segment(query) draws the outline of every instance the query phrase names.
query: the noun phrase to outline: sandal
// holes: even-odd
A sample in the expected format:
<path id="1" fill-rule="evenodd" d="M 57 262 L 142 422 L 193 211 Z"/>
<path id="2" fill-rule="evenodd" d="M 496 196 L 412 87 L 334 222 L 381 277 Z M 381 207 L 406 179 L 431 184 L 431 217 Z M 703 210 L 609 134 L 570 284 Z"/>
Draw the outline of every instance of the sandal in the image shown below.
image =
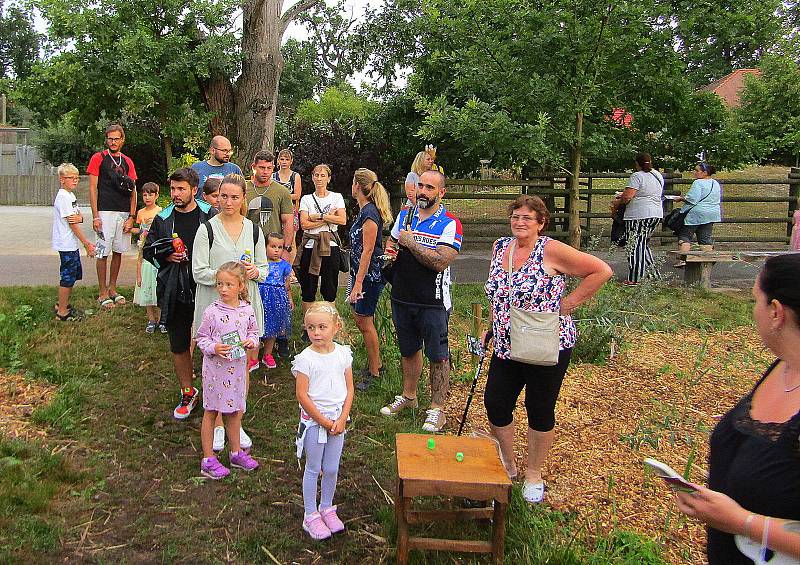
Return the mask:
<path id="1" fill-rule="evenodd" d="M 101 307 L 107 310 L 113 309 L 115 307 L 115 303 L 113 299 L 109 297 L 107 297 L 104 299 L 98 298 L 97 302 L 98 302 Z"/>
<path id="2" fill-rule="evenodd" d="M 70 308 L 65 315 L 61 315 L 56 312 L 55 315 L 56 319 L 62 322 L 71 322 L 80 321 L 81 317 L 79 313 L 73 309 Z"/>
<path id="3" fill-rule="evenodd" d="M 114 295 L 109 295 L 109 298 L 113 301 L 115 305 L 119 305 L 122 306 L 126 304 L 126 300 L 124 296 L 120 294 L 112 294 Z"/>

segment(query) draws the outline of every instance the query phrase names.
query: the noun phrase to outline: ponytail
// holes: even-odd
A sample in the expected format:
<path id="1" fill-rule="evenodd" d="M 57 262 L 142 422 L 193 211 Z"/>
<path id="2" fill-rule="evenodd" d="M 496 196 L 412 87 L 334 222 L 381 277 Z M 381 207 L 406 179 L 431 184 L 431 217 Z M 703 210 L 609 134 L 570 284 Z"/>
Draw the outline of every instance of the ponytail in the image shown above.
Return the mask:
<path id="1" fill-rule="evenodd" d="M 377 174 L 370 170 L 365 168 L 359 168 L 354 174 L 354 180 L 368 200 L 374 203 L 378 210 L 385 224 L 391 223 L 393 218 L 388 193 L 385 188 L 378 180 Z"/>

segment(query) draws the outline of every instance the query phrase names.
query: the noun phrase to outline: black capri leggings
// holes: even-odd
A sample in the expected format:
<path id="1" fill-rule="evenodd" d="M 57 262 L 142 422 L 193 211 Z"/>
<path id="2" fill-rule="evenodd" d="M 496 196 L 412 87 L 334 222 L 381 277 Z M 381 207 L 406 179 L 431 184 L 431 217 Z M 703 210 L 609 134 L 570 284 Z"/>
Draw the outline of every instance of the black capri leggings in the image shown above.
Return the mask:
<path id="1" fill-rule="evenodd" d="M 484 403 L 489 421 L 493 426 L 502 427 L 511 424 L 513 420 L 513 411 L 520 393 L 525 387 L 525 405 L 529 428 L 543 433 L 552 430 L 555 425 L 555 405 L 572 353 L 572 349 L 560 350 L 558 363 L 554 366 L 538 366 L 492 356 L 490 363 L 484 397 Z"/>
<path id="2" fill-rule="evenodd" d="M 313 248 L 304 248 L 301 256 L 298 275 L 298 279 L 301 287 L 302 302 L 315 302 L 318 286 L 320 288 L 323 299 L 330 302 L 335 302 L 338 288 L 339 264 L 339 246 L 331 246 L 331 256 L 321 257 L 320 275 L 313 275 L 309 273 L 309 269 Z"/>

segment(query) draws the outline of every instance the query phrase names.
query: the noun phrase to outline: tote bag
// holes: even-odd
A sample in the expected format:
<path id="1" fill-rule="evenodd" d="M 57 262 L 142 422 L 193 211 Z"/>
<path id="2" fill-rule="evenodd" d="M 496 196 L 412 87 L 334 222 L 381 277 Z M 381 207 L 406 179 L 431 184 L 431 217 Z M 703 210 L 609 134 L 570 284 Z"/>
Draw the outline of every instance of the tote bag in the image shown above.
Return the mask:
<path id="1" fill-rule="evenodd" d="M 531 312 L 510 305 L 510 359 L 517 361 L 538 366 L 553 366 L 558 363 L 559 351 L 559 314 L 555 312 Z M 510 302 L 513 288 L 512 282 L 513 254 L 516 242 L 512 242 L 509 248 L 508 269 L 509 297 Z"/>

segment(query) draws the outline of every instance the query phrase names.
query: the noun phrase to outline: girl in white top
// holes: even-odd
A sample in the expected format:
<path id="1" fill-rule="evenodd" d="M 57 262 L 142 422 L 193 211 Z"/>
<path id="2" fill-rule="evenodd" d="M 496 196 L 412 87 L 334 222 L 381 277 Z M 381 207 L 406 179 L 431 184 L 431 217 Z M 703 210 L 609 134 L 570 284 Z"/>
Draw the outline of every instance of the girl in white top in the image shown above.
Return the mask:
<path id="1" fill-rule="evenodd" d="M 336 533 L 344 530 L 344 525 L 338 517 L 333 502 L 337 481 L 339 463 L 344 442 L 345 428 L 354 395 L 352 372 L 352 354 L 350 348 L 334 342 L 334 337 L 342 328 L 342 320 L 334 305 L 330 302 L 318 301 L 310 305 L 303 319 L 312 344 L 293 359 L 292 372 L 296 378 L 296 396 L 300 405 L 300 420 L 296 441 L 298 459 L 305 451 L 306 461 L 303 479 L 304 516 L 302 527 L 314 539 L 325 539 Z M 320 472 L 322 472 L 320 503 L 317 508 L 317 486 Z"/>

